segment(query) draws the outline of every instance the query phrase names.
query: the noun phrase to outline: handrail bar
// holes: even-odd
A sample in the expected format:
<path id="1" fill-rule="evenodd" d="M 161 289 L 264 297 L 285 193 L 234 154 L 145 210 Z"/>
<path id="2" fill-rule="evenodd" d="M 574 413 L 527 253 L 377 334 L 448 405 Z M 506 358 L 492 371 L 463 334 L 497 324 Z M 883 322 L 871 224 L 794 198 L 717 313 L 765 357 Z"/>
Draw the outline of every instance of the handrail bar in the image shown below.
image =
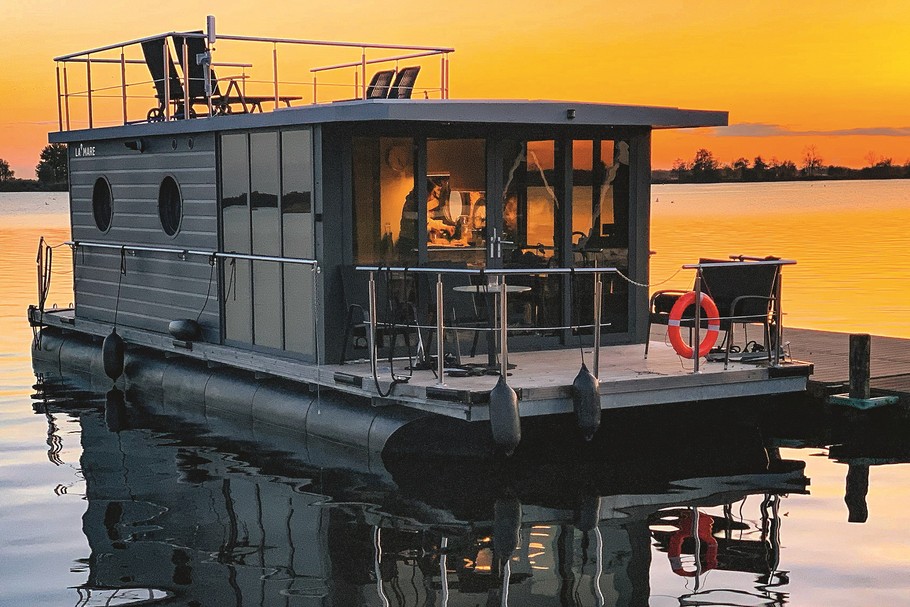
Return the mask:
<path id="1" fill-rule="evenodd" d="M 65 62 L 77 63 L 110 64 L 146 65 L 147 61 L 140 59 L 126 59 L 122 60 L 114 58 L 99 58 L 95 59 L 81 58 L 73 58 Z M 229 67 L 252 68 L 253 64 L 249 63 L 227 62 L 212 62 L 211 67 Z"/>
<path id="2" fill-rule="evenodd" d="M 180 255 L 190 255 L 203 256 L 211 258 L 219 258 L 277 262 L 313 266 L 318 268 L 319 262 L 313 259 L 276 256 L 257 255 L 232 252 L 209 251 L 205 250 L 182 249 L 170 247 L 153 247 L 141 245 L 134 245 L 77 241 L 67 241 L 63 243 L 77 249 L 81 246 L 95 248 L 143 252 L 172 253 Z"/>
<path id="3" fill-rule="evenodd" d="M 173 31 L 164 33 L 130 40 L 82 51 L 56 57 L 52 60 L 59 62 L 65 62 L 80 56 L 93 54 L 142 43 L 148 41 L 155 40 L 172 36 L 191 37 L 196 37 L 203 38 L 207 36 L 203 33 L 193 32 L 180 32 Z"/>
<path id="4" fill-rule="evenodd" d="M 372 59 L 365 62 L 361 61 L 351 62 L 313 68 L 309 70 L 312 73 L 354 67 L 361 67 L 364 63 L 367 65 L 420 58 L 446 53 L 447 51 L 434 50 L 423 52 Z"/>
<path id="5" fill-rule="evenodd" d="M 458 268 L 412 267 L 378 266 L 355 266 L 354 270 L 376 272 L 383 271 L 417 273 L 436 274 L 459 274 L 482 275 L 524 275 L 547 274 L 591 274 L 618 273 L 618 269 L 614 267 L 600 267 L 568 268 L 564 267 L 554 268 L 511 268 L 489 269 Z"/>
<path id="6" fill-rule="evenodd" d="M 277 38 L 218 34 L 218 40 L 248 41 L 287 44 L 293 44 L 323 46 L 334 46 L 352 48 L 423 51 L 434 51 L 438 53 L 455 52 L 453 47 L 437 47 L 413 45 L 405 45 L 359 42 L 317 40 L 309 39 Z"/>

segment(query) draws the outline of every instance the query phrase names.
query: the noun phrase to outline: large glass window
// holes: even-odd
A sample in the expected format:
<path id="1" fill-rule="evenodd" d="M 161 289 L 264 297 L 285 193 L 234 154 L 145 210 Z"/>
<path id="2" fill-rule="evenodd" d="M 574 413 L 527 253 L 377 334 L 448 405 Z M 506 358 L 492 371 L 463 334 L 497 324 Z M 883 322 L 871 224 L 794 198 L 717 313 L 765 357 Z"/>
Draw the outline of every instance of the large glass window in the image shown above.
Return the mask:
<path id="1" fill-rule="evenodd" d="M 486 257 L 486 164 L 485 139 L 432 139 L 427 141 L 426 208 L 425 223 L 429 261 L 443 261 L 478 266 L 484 265 Z M 413 208 L 419 208 L 414 200 Z"/>
<path id="2" fill-rule="evenodd" d="M 313 182 L 312 135 L 310 130 L 284 131 L 281 140 L 282 162 L 281 214 L 284 256 L 311 259 L 315 256 L 313 236 Z M 313 273 L 309 266 L 287 264 L 284 268 L 284 337 L 286 350 L 308 354 L 315 354 L 314 302 Z"/>
<path id="3" fill-rule="evenodd" d="M 624 272 L 628 272 L 629 220 L 629 144 L 624 141 L 598 140 L 573 141 L 573 182 L 572 225 L 573 261 L 576 266 L 613 266 Z M 628 325 L 628 284 L 624 281 L 607 279 L 604 294 L 604 322 L 609 324 L 609 332 L 625 332 Z M 577 290 L 580 296 L 589 297 L 589 287 L 587 282 Z"/>
<path id="4" fill-rule="evenodd" d="M 251 162 L 250 181 L 251 185 L 252 251 L 254 255 L 281 256 L 281 220 L 278 204 L 279 176 L 278 132 L 252 133 L 250 137 Z M 283 301 L 281 264 L 267 261 L 255 261 L 253 266 L 254 320 L 254 344 L 280 349 L 283 345 L 282 327 Z"/>
<path id="5" fill-rule="evenodd" d="M 398 263 L 413 266 L 417 261 L 417 220 L 414 189 L 414 144 L 411 138 L 375 137 L 360 137 L 353 140 L 353 181 L 355 238 L 354 243 L 354 258 L 357 263 Z"/>
<path id="6" fill-rule="evenodd" d="M 560 208 L 557 179 L 555 172 L 555 142 L 547 141 L 511 142 L 506 144 L 507 151 L 503 165 L 503 234 L 507 242 L 503 248 L 503 262 L 506 267 L 539 267 L 548 265 L 555 254 L 557 239 L 556 233 L 557 219 Z"/>
<path id="7" fill-rule="evenodd" d="M 275 257 L 314 258 L 312 208 L 313 185 L 312 136 L 308 129 L 280 133 L 276 131 L 223 135 L 221 141 L 221 208 L 223 232 L 224 251 Z M 223 272 L 225 323 L 225 339 L 232 341 L 307 354 L 314 354 L 315 333 L 313 327 L 313 275 L 309 266 L 284 264 L 277 261 L 253 261 L 237 259 L 224 262 Z"/>
<path id="8" fill-rule="evenodd" d="M 251 248 L 249 197 L 249 177 L 250 169 L 248 140 L 245 134 L 223 135 L 221 149 L 221 205 L 224 251 L 250 254 Z M 252 302 L 250 264 L 249 260 L 225 260 L 223 268 L 225 339 L 252 343 Z"/>

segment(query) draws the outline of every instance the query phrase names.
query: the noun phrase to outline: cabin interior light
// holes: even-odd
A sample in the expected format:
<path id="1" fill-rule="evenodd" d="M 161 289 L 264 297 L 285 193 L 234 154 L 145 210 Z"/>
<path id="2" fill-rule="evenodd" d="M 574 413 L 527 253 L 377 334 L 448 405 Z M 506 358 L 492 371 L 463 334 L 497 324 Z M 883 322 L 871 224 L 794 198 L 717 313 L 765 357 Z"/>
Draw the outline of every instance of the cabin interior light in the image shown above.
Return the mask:
<path id="1" fill-rule="evenodd" d="M 124 144 L 126 148 L 137 151 L 141 153 L 145 151 L 146 147 L 146 143 L 143 139 L 139 138 L 140 139 L 127 140 Z"/>

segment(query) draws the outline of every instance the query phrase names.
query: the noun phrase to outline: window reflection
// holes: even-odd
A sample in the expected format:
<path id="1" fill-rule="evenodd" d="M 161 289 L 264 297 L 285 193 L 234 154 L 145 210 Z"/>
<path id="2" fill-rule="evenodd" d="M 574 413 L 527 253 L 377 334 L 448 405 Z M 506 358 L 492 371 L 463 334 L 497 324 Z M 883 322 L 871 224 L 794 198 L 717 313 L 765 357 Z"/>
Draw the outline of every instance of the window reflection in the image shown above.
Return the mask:
<path id="1" fill-rule="evenodd" d="M 506 242 L 503 248 L 503 261 L 506 267 L 545 267 L 550 265 L 555 255 L 557 217 L 560 207 L 555 169 L 555 141 L 513 142 L 506 143 L 509 150 L 504 158 L 503 167 L 504 188 L 503 193 L 503 235 Z"/>

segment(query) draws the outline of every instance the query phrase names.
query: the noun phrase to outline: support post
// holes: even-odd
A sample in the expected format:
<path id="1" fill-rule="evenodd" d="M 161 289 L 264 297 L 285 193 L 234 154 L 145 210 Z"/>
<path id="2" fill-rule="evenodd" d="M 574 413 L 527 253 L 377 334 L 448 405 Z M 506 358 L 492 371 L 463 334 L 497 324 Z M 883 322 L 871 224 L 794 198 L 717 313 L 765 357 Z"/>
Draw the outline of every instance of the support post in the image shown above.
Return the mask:
<path id="1" fill-rule="evenodd" d="M 500 319 L 500 359 L 501 375 L 504 379 L 507 377 L 508 365 L 508 348 L 507 343 L 508 335 L 507 320 L 508 322 L 507 311 L 507 286 L 504 274 L 500 278 L 500 309 L 499 313 Z"/>
<path id="2" fill-rule="evenodd" d="M 126 73 L 126 66 L 123 48 L 121 48 L 120 60 L 121 70 L 121 82 L 122 104 L 123 123 L 126 125 L 128 121 L 127 102 Z"/>
<path id="3" fill-rule="evenodd" d="M 700 343 L 701 300 L 702 296 L 702 278 L 701 267 L 696 270 L 695 290 L 694 323 L 694 344 L 692 345 L 694 362 L 693 373 L 700 373 L 700 359 L 699 355 Z"/>
<path id="4" fill-rule="evenodd" d="M 445 386 L 444 377 L 444 328 L 443 315 L 444 311 L 443 298 L 443 289 L 442 274 L 438 272 L 436 287 L 436 318 L 437 342 L 436 346 L 437 354 L 437 386 Z"/>
<path id="5" fill-rule="evenodd" d="M 602 309 L 602 278 L 600 272 L 594 274 L 594 331 L 593 376 L 599 380 L 600 345 L 601 341 Z"/>
<path id="6" fill-rule="evenodd" d="M 93 129 L 93 108 L 92 91 L 91 68 L 91 56 L 87 55 L 86 67 L 87 87 L 88 120 L 88 127 Z"/>
<path id="7" fill-rule="evenodd" d="M 362 93 L 361 98 L 365 100 L 367 92 L 366 81 L 366 48 L 362 48 L 361 63 L 361 71 L 362 89 Z"/>
<path id="8" fill-rule="evenodd" d="M 162 45 L 162 54 L 163 58 L 162 65 L 164 65 L 164 77 L 163 75 L 165 93 L 163 102 L 164 108 L 164 113 L 165 121 L 169 121 L 171 116 L 170 111 L 171 92 L 170 89 L 170 55 L 167 41 L 165 38 Z"/>
<path id="9" fill-rule="evenodd" d="M 279 90 L 278 69 L 277 42 L 273 46 L 273 68 L 274 90 L 274 102 L 276 110 L 279 106 Z"/>
<path id="10" fill-rule="evenodd" d="M 183 37 L 182 55 L 181 59 L 183 67 L 183 87 L 184 109 L 184 119 L 190 118 L 191 102 L 189 91 L 189 75 L 188 40 Z"/>
<path id="11" fill-rule="evenodd" d="M 376 377 L 377 371 L 376 334 L 376 289 L 374 272 L 372 270 L 369 275 L 368 291 L 369 301 L 369 339 L 370 357 L 371 371 L 374 377 Z"/>
<path id="12" fill-rule="evenodd" d="M 871 336 L 867 334 L 851 334 L 849 338 L 849 397 L 856 399 L 869 399 L 871 395 L 870 386 Z"/>
<path id="13" fill-rule="evenodd" d="M 60 131 L 63 131 L 62 97 L 61 88 L 60 68 L 59 63 L 56 66 L 56 75 L 57 97 L 58 121 L 58 127 Z"/>
<path id="14" fill-rule="evenodd" d="M 67 68 L 65 63 L 63 69 L 64 91 L 64 102 L 65 108 L 66 126 L 66 130 L 69 131 L 70 129 L 70 113 L 69 102 L 68 85 Z"/>

